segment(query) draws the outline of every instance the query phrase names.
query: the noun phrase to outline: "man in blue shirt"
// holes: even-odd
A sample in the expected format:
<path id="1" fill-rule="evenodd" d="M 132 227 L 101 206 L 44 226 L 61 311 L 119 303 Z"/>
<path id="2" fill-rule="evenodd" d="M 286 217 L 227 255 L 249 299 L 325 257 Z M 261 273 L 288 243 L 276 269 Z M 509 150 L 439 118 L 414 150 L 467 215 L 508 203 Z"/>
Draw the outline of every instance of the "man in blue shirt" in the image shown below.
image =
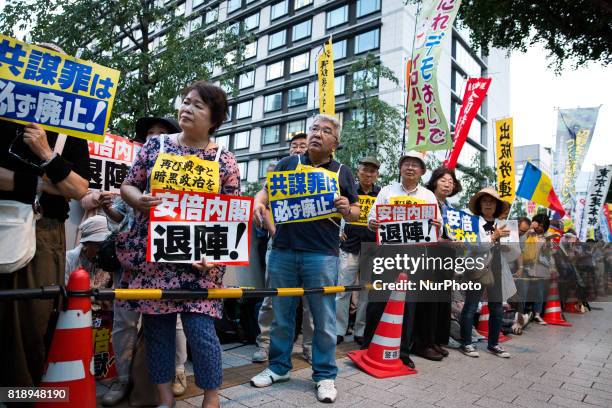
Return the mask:
<path id="1" fill-rule="evenodd" d="M 338 277 L 339 251 L 339 223 L 331 218 L 312 221 L 278 224 L 272 250 L 267 263 L 271 287 L 300 287 L 311 288 L 336 285 Z M 287 171 L 307 167 L 322 168 L 337 174 L 341 194 L 334 199 L 334 208 L 347 221 L 356 221 L 359 217 L 359 206 L 351 170 L 333 159 L 333 154 L 339 144 L 340 124 L 334 116 L 316 115 L 307 137 L 308 151 L 303 155 L 286 157 L 279 162 L 274 171 Z M 322 402 L 334 402 L 337 395 L 334 381 L 338 371 L 335 360 L 336 335 L 335 295 L 306 294 L 314 321 L 314 333 L 312 353 L 313 380 L 317 383 L 317 399 Z M 273 297 L 275 316 L 271 330 L 269 367 L 251 379 L 251 386 L 266 387 L 276 382 L 289 380 L 291 367 L 291 354 L 295 329 L 295 312 L 298 299 L 294 297 Z M 266 193 L 265 198 L 256 201 L 254 207 L 255 219 L 262 219 L 268 198 Z"/>

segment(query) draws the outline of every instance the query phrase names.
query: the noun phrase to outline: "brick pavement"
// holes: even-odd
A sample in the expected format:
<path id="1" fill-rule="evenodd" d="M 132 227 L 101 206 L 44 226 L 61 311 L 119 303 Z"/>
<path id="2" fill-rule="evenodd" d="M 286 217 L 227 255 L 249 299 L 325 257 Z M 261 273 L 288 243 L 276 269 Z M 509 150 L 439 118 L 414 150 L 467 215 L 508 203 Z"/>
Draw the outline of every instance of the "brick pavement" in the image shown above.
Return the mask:
<path id="1" fill-rule="evenodd" d="M 504 345 L 512 355 L 510 360 L 501 359 L 485 352 L 483 342 L 478 345 L 481 352 L 480 358 L 468 358 L 453 349 L 443 362 L 432 362 L 416 357 L 415 362 L 419 371 L 416 375 L 379 380 L 362 373 L 348 358 L 338 359 L 339 373 L 336 383 L 339 393 L 335 407 L 394 407 L 398 408 L 469 407 L 485 408 L 494 407 L 534 408 L 545 407 L 555 408 L 612 407 L 612 303 L 593 303 L 598 309 L 584 315 L 567 315 L 573 327 L 546 326 L 530 325 L 522 336 L 516 336 Z M 305 407 L 319 405 L 314 394 L 314 385 L 310 378 L 312 371 L 308 368 L 292 372 L 292 381 L 257 390 L 246 383 L 221 390 L 223 408 L 238 407 Z M 186 408 L 200 407 L 201 397 L 194 397 L 177 403 L 177 407 Z"/>

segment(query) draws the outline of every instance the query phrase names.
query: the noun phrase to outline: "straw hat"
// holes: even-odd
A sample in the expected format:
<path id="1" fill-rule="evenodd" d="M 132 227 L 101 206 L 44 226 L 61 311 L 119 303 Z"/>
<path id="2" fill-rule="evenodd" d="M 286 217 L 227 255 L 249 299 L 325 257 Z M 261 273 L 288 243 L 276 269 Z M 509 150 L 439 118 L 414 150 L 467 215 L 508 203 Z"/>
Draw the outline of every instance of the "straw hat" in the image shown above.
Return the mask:
<path id="1" fill-rule="evenodd" d="M 482 189 L 473 196 L 471 198 L 468 206 L 473 215 L 482 215 L 479 205 L 477 209 L 478 200 L 484 195 L 488 195 L 496 199 L 498 207 L 501 206 L 500 214 L 510 210 L 510 206 L 509 203 L 500 199 L 498 192 L 494 189 L 490 187 L 487 187 Z"/>

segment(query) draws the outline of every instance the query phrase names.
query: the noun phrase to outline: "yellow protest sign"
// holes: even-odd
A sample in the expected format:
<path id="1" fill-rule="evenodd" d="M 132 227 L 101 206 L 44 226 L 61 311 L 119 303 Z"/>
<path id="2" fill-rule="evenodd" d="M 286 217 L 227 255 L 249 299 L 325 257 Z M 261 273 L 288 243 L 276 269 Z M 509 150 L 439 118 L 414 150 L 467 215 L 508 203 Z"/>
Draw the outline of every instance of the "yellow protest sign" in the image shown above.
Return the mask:
<path id="1" fill-rule="evenodd" d="M 331 38 L 323 45 L 323 51 L 319 56 L 317 61 L 318 75 L 319 108 L 321 114 L 335 115 L 335 104 L 334 81 L 334 73 L 333 50 Z"/>
<path id="2" fill-rule="evenodd" d="M 303 165 L 300 170 L 269 172 L 267 176 L 267 187 L 272 219 L 277 224 L 297 222 L 304 222 L 334 217 L 341 218 L 334 205 L 334 198 L 340 195 L 340 190 L 337 173 L 327 170 Z"/>
<path id="3" fill-rule="evenodd" d="M 349 222 L 349 224 L 360 226 L 368 226 L 368 216 L 370 212 L 371 208 L 377 198 L 369 195 L 358 195 L 358 201 L 360 205 L 360 213 L 359 220 L 354 222 Z"/>
<path id="4" fill-rule="evenodd" d="M 20 124 L 39 123 L 44 129 L 102 143 L 108 125 L 120 75 L 119 71 L 40 47 L 22 42 L 0 33 L 0 118 Z"/>
<path id="5" fill-rule="evenodd" d="M 496 152 L 497 174 L 497 188 L 500 198 L 505 201 L 512 204 L 515 198 L 516 187 L 515 182 L 515 165 L 513 143 L 513 122 L 511 117 L 495 121 L 496 131 Z"/>
<path id="6" fill-rule="evenodd" d="M 219 193 L 220 189 L 219 163 L 215 161 L 204 160 L 192 155 L 188 156 L 182 156 L 166 153 L 160 153 L 155 163 L 151 173 L 151 189 L 188 191 L 214 193 Z"/>
<path id="7" fill-rule="evenodd" d="M 409 204 L 426 204 L 428 203 L 424 200 L 415 198 L 416 197 L 408 196 L 398 196 L 394 197 L 390 197 L 390 203 L 388 204 L 400 204 L 404 205 Z"/>

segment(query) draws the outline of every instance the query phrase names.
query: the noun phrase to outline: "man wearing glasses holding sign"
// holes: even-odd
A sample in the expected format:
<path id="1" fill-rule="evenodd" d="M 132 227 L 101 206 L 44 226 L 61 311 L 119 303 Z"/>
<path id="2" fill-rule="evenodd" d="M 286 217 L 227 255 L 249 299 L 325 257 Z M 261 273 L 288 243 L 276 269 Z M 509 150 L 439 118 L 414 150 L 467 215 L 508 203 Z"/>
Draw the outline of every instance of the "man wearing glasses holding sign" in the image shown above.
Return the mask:
<path id="1" fill-rule="evenodd" d="M 268 273 L 272 287 L 298 287 L 311 288 L 336 285 L 338 277 L 339 251 L 339 231 L 340 217 L 350 222 L 359 219 L 359 208 L 353 177 L 350 169 L 334 160 L 333 155 L 339 144 L 340 124 L 336 118 L 328 115 L 316 115 L 307 135 L 308 151 L 303 155 L 286 157 L 279 162 L 274 172 L 268 174 L 267 193 L 254 204 L 255 219 L 259 222 L 263 219 L 268 200 L 277 229 L 268 262 Z M 335 295 L 306 294 L 314 321 L 314 333 L 312 355 L 313 380 L 317 383 L 317 399 L 322 402 L 334 402 L 337 394 L 334 382 L 337 372 L 335 359 L 336 337 Z M 276 382 L 289 380 L 294 332 L 297 297 L 273 297 L 275 316 L 271 330 L 269 367 L 251 379 L 251 386 L 266 387 Z"/>

